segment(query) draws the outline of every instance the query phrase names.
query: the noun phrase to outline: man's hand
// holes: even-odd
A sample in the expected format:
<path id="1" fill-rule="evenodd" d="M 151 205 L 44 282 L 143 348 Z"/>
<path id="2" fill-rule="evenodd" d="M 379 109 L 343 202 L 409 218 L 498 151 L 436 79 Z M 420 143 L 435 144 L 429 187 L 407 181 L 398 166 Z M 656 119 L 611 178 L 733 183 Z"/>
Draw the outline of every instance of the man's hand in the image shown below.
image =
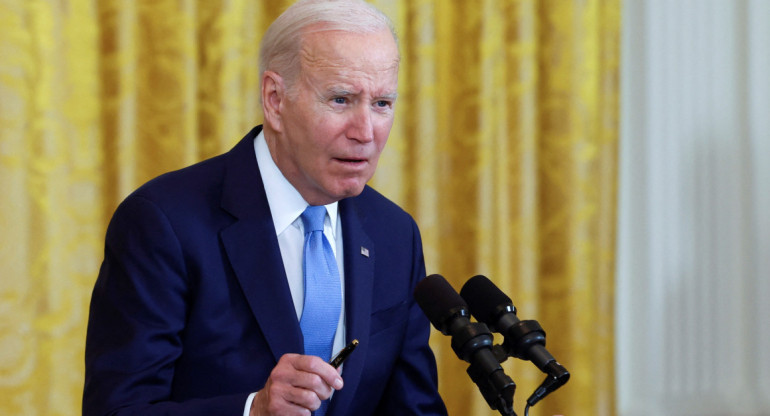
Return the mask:
<path id="1" fill-rule="evenodd" d="M 264 388 L 257 393 L 250 408 L 250 416 L 291 415 L 300 415 L 309 416 L 312 411 L 319 408 L 322 400 L 328 399 L 334 390 L 340 390 L 343 386 L 343 381 L 338 371 L 319 357 L 306 355 L 292 354 L 285 354 L 280 359 L 267 381 Z"/>

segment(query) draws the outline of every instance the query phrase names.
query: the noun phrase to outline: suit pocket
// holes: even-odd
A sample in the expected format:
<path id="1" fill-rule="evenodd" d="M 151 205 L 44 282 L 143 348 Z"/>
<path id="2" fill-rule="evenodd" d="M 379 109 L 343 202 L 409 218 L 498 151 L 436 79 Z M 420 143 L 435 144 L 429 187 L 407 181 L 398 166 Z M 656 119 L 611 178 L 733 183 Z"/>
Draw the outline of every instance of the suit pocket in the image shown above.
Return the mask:
<path id="1" fill-rule="evenodd" d="M 370 335 L 374 336 L 380 332 L 404 323 L 407 319 L 408 315 L 408 302 L 404 300 L 393 306 L 373 312 L 371 315 L 371 326 Z"/>

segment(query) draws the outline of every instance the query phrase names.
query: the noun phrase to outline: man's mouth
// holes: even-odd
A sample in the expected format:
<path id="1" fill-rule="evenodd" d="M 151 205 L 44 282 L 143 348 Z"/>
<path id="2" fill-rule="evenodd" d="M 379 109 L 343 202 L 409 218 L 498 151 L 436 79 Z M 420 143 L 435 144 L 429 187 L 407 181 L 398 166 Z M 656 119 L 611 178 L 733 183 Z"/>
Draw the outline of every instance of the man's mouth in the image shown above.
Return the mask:
<path id="1" fill-rule="evenodd" d="M 336 158 L 336 160 L 337 160 L 344 163 L 350 163 L 354 164 L 366 162 L 366 159 L 356 159 L 340 158 Z"/>

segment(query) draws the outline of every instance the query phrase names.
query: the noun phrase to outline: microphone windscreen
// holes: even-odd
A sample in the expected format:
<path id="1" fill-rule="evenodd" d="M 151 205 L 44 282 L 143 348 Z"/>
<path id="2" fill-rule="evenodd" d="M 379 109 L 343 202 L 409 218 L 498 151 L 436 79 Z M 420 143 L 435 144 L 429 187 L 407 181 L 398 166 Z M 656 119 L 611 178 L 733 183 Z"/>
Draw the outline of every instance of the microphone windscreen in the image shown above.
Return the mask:
<path id="1" fill-rule="evenodd" d="M 441 275 L 433 274 L 421 280 L 416 286 L 414 292 L 414 298 L 434 327 L 443 332 L 444 328 L 445 320 L 461 309 L 467 310 L 468 306 L 463 299 Z"/>
<path id="2" fill-rule="evenodd" d="M 468 303 L 471 314 L 478 320 L 487 323 L 494 323 L 497 319 L 497 314 L 501 305 L 513 305 L 512 300 L 496 286 L 493 282 L 483 275 L 477 275 L 468 280 L 462 288 L 460 293 L 463 299 Z"/>

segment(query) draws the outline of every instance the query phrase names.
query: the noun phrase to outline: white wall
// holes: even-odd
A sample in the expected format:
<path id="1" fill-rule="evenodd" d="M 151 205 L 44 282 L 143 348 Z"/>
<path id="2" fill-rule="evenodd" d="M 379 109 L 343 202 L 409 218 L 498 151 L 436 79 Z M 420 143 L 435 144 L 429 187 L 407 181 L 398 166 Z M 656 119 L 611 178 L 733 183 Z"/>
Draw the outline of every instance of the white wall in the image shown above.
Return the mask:
<path id="1" fill-rule="evenodd" d="M 624 0 L 623 28 L 621 165 L 617 285 L 617 371 L 619 415 L 770 415 L 770 0 Z"/>

